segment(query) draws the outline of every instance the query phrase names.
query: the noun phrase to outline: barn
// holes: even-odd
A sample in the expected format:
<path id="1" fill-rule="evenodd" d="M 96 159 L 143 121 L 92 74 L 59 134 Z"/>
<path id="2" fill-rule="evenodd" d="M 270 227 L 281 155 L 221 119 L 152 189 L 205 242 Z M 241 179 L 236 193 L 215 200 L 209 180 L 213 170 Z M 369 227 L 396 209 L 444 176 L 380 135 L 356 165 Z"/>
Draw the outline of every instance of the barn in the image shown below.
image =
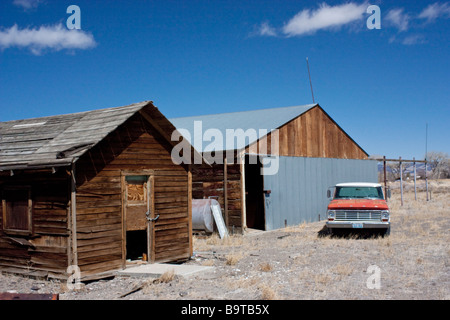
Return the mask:
<path id="1" fill-rule="evenodd" d="M 44 277 L 67 278 L 66 272 L 69 266 L 76 266 L 80 268 L 82 280 L 108 275 L 111 271 L 126 268 L 127 261 L 144 260 L 148 262 L 166 262 L 187 259 L 192 255 L 191 218 L 191 173 L 189 165 L 175 165 L 170 157 L 174 142 L 169 138 L 175 128 L 150 101 L 127 106 L 77 113 L 0 123 L 0 188 L 2 200 L 0 219 L 0 270 Z"/>
<path id="2" fill-rule="evenodd" d="M 325 219 L 326 209 L 329 200 L 326 196 L 328 188 L 339 182 L 352 181 L 377 182 L 377 161 L 368 160 L 368 154 L 317 104 L 308 105 L 178 118 L 170 119 L 186 140 L 193 144 L 194 148 L 203 154 L 207 164 L 196 162 L 192 167 L 192 193 L 194 199 L 215 198 L 221 204 L 225 222 L 231 232 L 242 233 L 250 229 L 269 230 Z"/>

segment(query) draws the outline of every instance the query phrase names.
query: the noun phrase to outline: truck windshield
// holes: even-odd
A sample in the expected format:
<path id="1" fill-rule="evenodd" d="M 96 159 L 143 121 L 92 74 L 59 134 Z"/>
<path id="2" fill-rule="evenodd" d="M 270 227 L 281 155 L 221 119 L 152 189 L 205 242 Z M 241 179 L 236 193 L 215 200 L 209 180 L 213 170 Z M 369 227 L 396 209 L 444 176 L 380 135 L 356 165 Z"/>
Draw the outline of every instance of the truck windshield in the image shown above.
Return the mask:
<path id="1" fill-rule="evenodd" d="M 381 187 L 336 187 L 335 199 L 341 199 L 358 198 L 365 199 L 363 198 L 378 199 L 384 199 Z"/>

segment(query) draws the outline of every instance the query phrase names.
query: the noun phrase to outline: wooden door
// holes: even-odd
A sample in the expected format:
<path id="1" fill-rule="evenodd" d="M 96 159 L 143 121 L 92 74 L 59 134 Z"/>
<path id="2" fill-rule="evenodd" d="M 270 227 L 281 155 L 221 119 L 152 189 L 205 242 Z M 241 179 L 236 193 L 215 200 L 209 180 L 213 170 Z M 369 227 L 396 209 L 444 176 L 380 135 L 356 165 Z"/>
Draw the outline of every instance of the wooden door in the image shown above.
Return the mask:
<path id="1" fill-rule="evenodd" d="M 145 261 L 154 261 L 153 252 L 154 244 L 153 227 L 154 221 L 152 221 L 153 215 L 153 175 L 148 172 L 127 172 L 122 175 L 123 191 L 124 238 L 125 258 L 136 259 L 140 258 Z M 131 252 L 131 250 L 136 250 L 137 253 Z M 138 253 L 142 253 L 140 257 Z"/>

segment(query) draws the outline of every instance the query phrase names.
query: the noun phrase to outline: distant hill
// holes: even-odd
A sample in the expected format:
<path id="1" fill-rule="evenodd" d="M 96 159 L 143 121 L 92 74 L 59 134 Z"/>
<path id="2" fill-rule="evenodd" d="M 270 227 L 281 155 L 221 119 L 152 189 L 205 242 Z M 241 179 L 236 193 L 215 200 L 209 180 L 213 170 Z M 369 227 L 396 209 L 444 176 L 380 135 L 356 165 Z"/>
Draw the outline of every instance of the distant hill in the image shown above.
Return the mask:
<path id="1" fill-rule="evenodd" d="M 403 167 L 406 173 L 407 172 L 413 172 L 414 170 L 413 164 L 411 163 L 403 163 Z M 421 171 L 425 171 L 425 164 L 423 163 L 416 163 L 416 172 L 420 170 Z M 379 163 L 378 164 L 378 170 L 379 172 L 384 170 L 384 167 L 382 162 L 381 162 Z M 392 172 L 390 167 L 388 165 L 387 168 L 387 172 Z M 431 172 L 429 165 L 428 167 L 428 172 Z"/>
<path id="2" fill-rule="evenodd" d="M 409 174 L 412 178 L 414 172 L 414 168 L 413 163 L 403 163 L 404 176 Z M 420 177 L 424 177 L 425 175 L 425 164 L 423 163 L 416 163 L 416 175 Z M 382 162 L 378 162 L 378 170 L 379 174 L 384 172 L 384 167 Z M 391 167 L 387 166 L 386 171 L 388 174 L 392 173 Z M 428 176 L 430 176 L 431 172 L 430 166 L 428 164 Z"/>

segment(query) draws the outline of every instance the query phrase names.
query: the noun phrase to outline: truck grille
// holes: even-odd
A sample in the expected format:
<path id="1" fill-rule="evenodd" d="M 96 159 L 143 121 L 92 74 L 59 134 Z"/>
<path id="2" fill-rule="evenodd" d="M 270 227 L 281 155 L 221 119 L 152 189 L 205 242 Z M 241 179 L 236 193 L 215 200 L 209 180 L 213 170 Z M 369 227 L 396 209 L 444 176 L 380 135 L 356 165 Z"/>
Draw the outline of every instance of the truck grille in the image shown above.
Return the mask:
<path id="1" fill-rule="evenodd" d="M 335 220 L 336 221 L 380 221 L 381 219 L 381 212 L 379 211 L 358 211 L 354 210 L 356 211 L 336 211 Z"/>

